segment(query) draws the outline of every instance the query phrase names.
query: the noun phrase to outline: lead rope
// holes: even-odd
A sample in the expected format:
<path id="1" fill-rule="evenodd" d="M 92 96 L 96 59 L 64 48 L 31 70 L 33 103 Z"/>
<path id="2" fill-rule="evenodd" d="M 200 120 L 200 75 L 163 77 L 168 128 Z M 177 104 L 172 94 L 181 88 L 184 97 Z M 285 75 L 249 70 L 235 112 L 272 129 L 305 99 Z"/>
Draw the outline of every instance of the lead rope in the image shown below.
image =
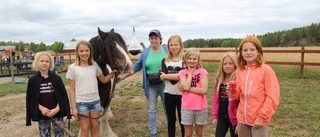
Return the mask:
<path id="1" fill-rule="evenodd" d="M 71 132 L 70 125 L 70 119 L 68 119 L 68 128 Z M 71 137 L 71 135 L 68 136 Z"/>
<path id="2" fill-rule="evenodd" d="M 98 119 L 102 117 L 107 111 L 111 102 L 111 100 L 114 96 L 114 93 L 115 89 L 118 76 L 118 73 L 116 73 L 114 77 L 113 82 L 111 93 L 109 96 L 109 102 L 108 102 L 106 107 L 103 111 L 101 115 L 100 113 L 100 116 L 96 118 L 93 118 L 82 114 L 78 114 L 78 116 L 82 116 L 90 119 Z"/>

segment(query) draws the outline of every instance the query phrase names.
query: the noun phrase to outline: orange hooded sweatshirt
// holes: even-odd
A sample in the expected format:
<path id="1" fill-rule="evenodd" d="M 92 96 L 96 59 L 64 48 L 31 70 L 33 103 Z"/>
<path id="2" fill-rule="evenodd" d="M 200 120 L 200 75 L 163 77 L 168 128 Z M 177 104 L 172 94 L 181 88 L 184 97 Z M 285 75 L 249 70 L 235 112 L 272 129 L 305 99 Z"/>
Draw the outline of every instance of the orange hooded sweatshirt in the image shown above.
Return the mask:
<path id="1" fill-rule="evenodd" d="M 278 106 L 280 101 L 280 89 L 279 85 L 278 80 L 275 73 L 271 67 L 263 63 L 259 68 L 254 64 L 252 65 L 246 65 L 244 69 L 238 69 L 236 75 L 236 86 L 237 84 L 236 90 L 234 93 L 234 97 L 240 101 L 237 112 L 237 118 L 238 122 L 252 126 L 254 125 L 255 120 L 262 122 L 264 126 L 268 126 L 270 124 L 271 118 Z"/>

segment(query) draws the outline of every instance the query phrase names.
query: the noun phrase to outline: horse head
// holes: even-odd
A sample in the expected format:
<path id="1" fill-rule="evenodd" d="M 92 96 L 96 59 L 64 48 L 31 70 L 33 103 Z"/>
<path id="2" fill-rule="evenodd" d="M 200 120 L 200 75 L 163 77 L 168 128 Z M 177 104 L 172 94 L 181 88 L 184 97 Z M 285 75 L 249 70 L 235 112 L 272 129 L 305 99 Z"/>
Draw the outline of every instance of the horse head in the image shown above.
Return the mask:
<path id="1" fill-rule="evenodd" d="M 90 40 L 90 42 L 93 47 L 94 54 L 94 59 L 96 62 L 100 62 L 101 64 L 97 63 L 100 65 L 109 65 L 113 71 L 115 68 L 119 73 L 127 71 L 132 71 L 132 63 L 128 55 L 128 50 L 125 42 L 120 34 L 114 32 L 114 29 L 112 29 L 108 32 L 102 32 L 98 26 L 98 33 L 99 35 Z M 104 67 L 101 68 L 104 69 Z"/>
<path id="2" fill-rule="evenodd" d="M 129 53 L 125 42 L 121 35 L 117 33 L 112 29 L 108 32 L 102 32 L 98 26 L 98 36 L 93 37 L 90 41 L 89 41 L 92 47 L 93 53 L 93 58 L 97 64 L 98 64 L 102 71 L 104 75 L 108 75 L 111 70 L 117 70 L 119 74 L 120 73 L 125 72 L 132 72 L 133 70 L 132 63 L 129 57 L 128 53 Z M 98 85 L 99 89 L 99 93 L 101 100 L 101 105 L 103 108 L 107 108 L 109 104 L 111 99 L 108 97 L 110 96 L 111 82 L 104 84 L 99 81 Z"/>

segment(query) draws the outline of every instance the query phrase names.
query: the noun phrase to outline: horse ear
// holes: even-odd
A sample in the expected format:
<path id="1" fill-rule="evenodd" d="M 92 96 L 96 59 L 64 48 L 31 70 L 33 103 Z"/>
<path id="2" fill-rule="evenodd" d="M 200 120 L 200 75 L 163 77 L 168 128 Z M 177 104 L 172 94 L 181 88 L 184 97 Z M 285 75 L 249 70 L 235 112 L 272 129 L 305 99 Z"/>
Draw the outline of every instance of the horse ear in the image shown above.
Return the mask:
<path id="1" fill-rule="evenodd" d="M 110 31 L 114 33 L 114 29 L 113 27 Z"/>
<path id="2" fill-rule="evenodd" d="M 100 30 L 99 26 L 98 28 L 98 32 L 99 36 L 103 36 L 104 34 L 104 32 Z"/>

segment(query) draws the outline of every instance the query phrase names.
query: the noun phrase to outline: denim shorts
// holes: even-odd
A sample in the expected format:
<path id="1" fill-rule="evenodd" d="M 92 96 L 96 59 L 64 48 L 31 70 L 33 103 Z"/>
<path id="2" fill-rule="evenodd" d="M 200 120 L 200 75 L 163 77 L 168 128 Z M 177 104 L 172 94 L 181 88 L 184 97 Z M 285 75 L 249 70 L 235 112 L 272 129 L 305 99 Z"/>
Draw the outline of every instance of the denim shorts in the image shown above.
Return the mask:
<path id="1" fill-rule="evenodd" d="M 181 124 L 186 125 L 194 125 L 192 124 L 201 125 L 206 125 L 207 123 L 207 114 L 208 112 L 206 108 L 201 110 L 189 110 L 185 108 L 181 108 Z"/>
<path id="2" fill-rule="evenodd" d="M 86 114 L 92 111 L 101 111 L 102 109 L 100 104 L 100 100 L 94 100 L 96 101 L 88 102 L 76 102 L 76 107 L 78 111 L 79 114 Z"/>

